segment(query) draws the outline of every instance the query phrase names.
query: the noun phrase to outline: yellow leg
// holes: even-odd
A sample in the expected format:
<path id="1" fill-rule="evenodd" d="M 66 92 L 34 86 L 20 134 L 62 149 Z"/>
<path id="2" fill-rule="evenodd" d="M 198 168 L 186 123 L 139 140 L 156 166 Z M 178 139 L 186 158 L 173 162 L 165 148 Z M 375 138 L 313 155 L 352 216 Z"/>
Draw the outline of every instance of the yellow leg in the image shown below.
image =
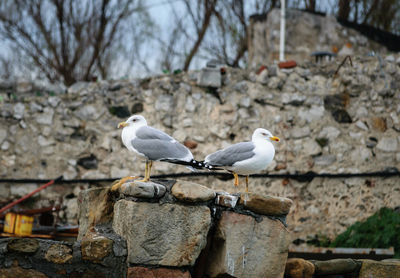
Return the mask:
<path id="1" fill-rule="evenodd" d="M 239 186 L 239 178 L 237 173 L 233 172 L 234 178 L 234 186 L 237 186 L 235 187 Z"/>
<path id="2" fill-rule="evenodd" d="M 112 184 L 111 191 L 115 191 L 119 189 L 123 183 L 124 184 L 127 181 L 132 179 L 136 179 L 140 177 L 134 176 L 128 176 L 126 177 L 125 177 L 121 179 L 116 181 Z"/>
<path id="3" fill-rule="evenodd" d="M 145 168 L 145 174 L 143 179 L 138 181 L 142 182 L 148 182 L 150 179 L 150 173 L 152 165 L 152 161 L 146 161 Z"/>

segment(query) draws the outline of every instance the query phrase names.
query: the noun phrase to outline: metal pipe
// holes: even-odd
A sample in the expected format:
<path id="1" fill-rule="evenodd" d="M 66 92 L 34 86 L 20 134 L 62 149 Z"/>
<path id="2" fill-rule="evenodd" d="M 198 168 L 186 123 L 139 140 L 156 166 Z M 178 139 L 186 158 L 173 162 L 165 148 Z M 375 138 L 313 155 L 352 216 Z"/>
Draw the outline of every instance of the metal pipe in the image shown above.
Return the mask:
<path id="1" fill-rule="evenodd" d="M 279 59 L 280 61 L 284 61 L 285 59 L 284 55 L 285 47 L 285 0 L 281 0 L 281 4 L 280 23 L 280 46 Z"/>

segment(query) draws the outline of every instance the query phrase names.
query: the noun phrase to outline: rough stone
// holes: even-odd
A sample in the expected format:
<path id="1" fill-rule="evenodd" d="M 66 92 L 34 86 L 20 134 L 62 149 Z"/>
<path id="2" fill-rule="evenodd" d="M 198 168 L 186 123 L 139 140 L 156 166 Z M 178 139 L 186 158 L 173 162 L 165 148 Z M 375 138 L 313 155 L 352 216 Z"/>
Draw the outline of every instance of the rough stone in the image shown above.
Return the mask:
<path id="1" fill-rule="evenodd" d="M 24 117 L 25 105 L 22 103 L 18 103 L 13 106 L 13 115 L 15 119 L 22 119 Z"/>
<path id="2" fill-rule="evenodd" d="M 257 222 L 253 217 L 232 212 L 224 211 L 217 225 L 214 237 L 207 268 L 207 272 L 210 277 L 235 277 L 239 278 L 244 277 L 248 278 L 271 277 L 283 277 L 290 239 L 289 233 L 280 221 L 270 219 L 263 216 L 262 221 Z"/>
<path id="3" fill-rule="evenodd" d="M 377 149 L 386 152 L 393 152 L 397 151 L 398 147 L 398 142 L 396 138 L 385 137 L 380 140 L 379 141 L 377 145 L 376 144 Z"/>
<path id="4" fill-rule="evenodd" d="M 296 139 L 303 138 L 309 136 L 311 131 L 310 132 L 310 128 L 307 126 L 303 127 L 294 127 L 291 131 L 291 138 Z"/>
<path id="5" fill-rule="evenodd" d="M 132 182 L 127 182 L 123 184 L 120 188 L 120 192 L 125 195 L 127 196 L 131 196 L 141 198 L 159 198 L 165 195 L 166 189 L 164 185 L 156 183 L 149 181 L 150 182 L 130 181 Z"/>
<path id="6" fill-rule="evenodd" d="M 303 152 L 308 155 L 312 156 L 320 154 L 322 150 L 318 143 L 316 141 L 312 140 L 307 140 L 303 145 Z"/>
<path id="7" fill-rule="evenodd" d="M 143 267 L 137 266 L 139 267 L 134 267 L 128 268 L 127 278 L 191 278 L 191 274 L 187 271 L 183 271 L 178 269 L 162 268 L 149 268 Z"/>
<path id="8" fill-rule="evenodd" d="M 57 264 L 63 264 L 69 262 L 72 258 L 72 249 L 69 247 L 65 245 L 61 244 L 54 244 L 50 246 L 45 255 L 46 260 Z"/>
<path id="9" fill-rule="evenodd" d="M 92 231 L 95 225 L 108 223 L 112 222 L 113 212 L 113 208 L 114 204 L 111 198 L 110 187 L 104 187 L 102 188 L 94 188 L 83 190 L 79 193 L 78 199 L 79 215 L 78 213 L 79 225 L 79 229 L 78 240 L 82 240 L 84 236 L 88 236 Z"/>
<path id="10" fill-rule="evenodd" d="M 5 268 L 1 268 L 0 271 L 0 277 L 3 278 L 14 278 L 18 277 L 31 278 L 49 278 L 44 273 L 37 271 L 33 269 L 26 269 L 16 266 L 17 267 Z"/>
<path id="11" fill-rule="evenodd" d="M 7 247 L 8 251 L 13 252 L 25 253 L 30 254 L 34 253 L 38 250 L 39 246 L 39 242 L 35 239 L 29 238 L 15 238 L 8 242 Z"/>
<path id="12" fill-rule="evenodd" d="M 215 204 L 226 207 L 231 208 L 235 208 L 236 205 L 239 199 L 239 196 L 230 194 L 225 192 L 217 192 L 216 195 Z"/>
<path id="13" fill-rule="evenodd" d="M 336 156 L 334 155 L 322 155 L 313 158 L 315 165 L 322 166 L 328 166 L 332 164 L 336 161 Z"/>
<path id="14" fill-rule="evenodd" d="M 46 107 L 45 107 L 42 113 L 37 115 L 36 118 L 36 122 L 40 124 L 47 125 L 52 125 L 53 121 L 54 111 L 52 108 Z"/>
<path id="15" fill-rule="evenodd" d="M 98 235 L 92 238 L 86 238 L 81 241 L 81 249 L 82 257 L 84 260 L 88 260 L 93 262 L 98 263 L 100 262 L 112 252 L 113 242 L 112 240 L 107 238 L 103 236 Z"/>
<path id="16" fill-rule="evenodd" d="M 216 194 L 215 191 L 204 186 L 195 183 L 184 181 L 177 181 L 172 188 L 172 193 L 174 197 L 181 201 L 186 202 L 192 203 L 197 202 L 205 202 L 215 198 Z"/>
<path id="17" fill-rule="evenodd" d="M 368 260 L 364 260 L 363 259 L 361 268 L 359 274 L 359 278 L 389 278 L 400 277 L 400 262 L 388 262 L 386 261 L 384 262 Z"/>
<path id="18" fill-rule="evenodd" d="M 292 278 L 312 278 L 315 271 L 315 266 L 310 262 L 300 258 L 289 258 L 286 263 L 285 270 L 285 277 Z"/>
<path id="19" fill-rule="evenodd" d="M 332 141 L 336 139 L 341 133 L 341 131 L 335 127 L 331 126 L 327 126 L 329 127 L 324 127 L 319 134 L 319 137 L 322 138 L 327 138 Z"/>
<path id="20" fill-rule="evenodd" d="M 365 123 L 359 120 L 360 121 L 358 121 L 354 124 L 359 128 L 365 131 L 368 131 L 369 129 Z"/>
<path id="21" fill-rule="evenodd" d="M 204 68 L 199 72 L 197 82 L 197 86 L 212 87 L 218 88 L 221 87 L 222 82 L 221 77 L 220 69 L 218 68 Z"/>
<path id="22" fill-rule="evenodd" d="M 291 205 L 293 204 L 293 201 L 287 198 L 279 197 L 267 196 L 263 196 L 258 194 L 252 193 L 243 193 L 240 195 L 239 204 L 245 208 L 257 213 L 265 215 L 286 215 L 289 213 Z"/>
<path id="23" fill-rule="evenodd" d="M 75 113 L 76 116 L 82 120 L 97 120 L 104 112 L 104 110 L 97 107 L 93 105 L 84 105 L 86 106 L 81 106 Z"/>
<path id="24" fill-rule="evenodd" d="M 0 129 L 0 144 L 4 142 L 3 141 L 7 138 L 7 131 L 3 129 Z"/>
<path id="25" fill-rule="evenodd" d="M 323 276 L 328 275 L 337 275 L 351 273 L 355 271 L 360 268 L 360 266 L 358 262 L 352 259 L 332 259 L 334 260 L 320 261 L 313 261 L 313 263 L 315 267 L 315 274 Z"/>
<path id="26" fill-rule="evenodd" d="M 128 250 L 128 262 L 135 264 L 174 266 L 186 266 L 194 264 L 202 249 L 206 246 L 207 234 L 211 224 L 210 208 L 203 206 L 192 206 L 172 204 L 145 203 L 143 202 L 138 203 L 125 200 L 120 200 L 115 204 L 114 211 L 113 228 L 115 232 L 127 240 Z"/>

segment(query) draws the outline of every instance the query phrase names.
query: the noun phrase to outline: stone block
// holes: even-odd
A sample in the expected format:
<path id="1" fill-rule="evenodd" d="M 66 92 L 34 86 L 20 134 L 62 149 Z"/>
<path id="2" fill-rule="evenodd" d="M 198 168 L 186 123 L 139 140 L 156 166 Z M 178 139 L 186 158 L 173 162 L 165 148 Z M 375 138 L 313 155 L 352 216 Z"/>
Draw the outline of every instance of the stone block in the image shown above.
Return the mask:
<path id="1" fill-rule="evenodd" d="M 30 278 L 47 278 L 49 277 L 41 272 L 31 269 L 26 269 L 16 266 L 14 267 L 8 268 L 4 268 L 0 269 L 0 277 L 3 278 L 14 278 L 18 277 L 23 278 L 21 277 Z"/>
<path id="2" fill-rule="evenodd" d="M 130 267 L 132 268 L 128 268 L 127 278 L 191 278 L 190 272 L 186 271 L 182 271 L 177 269 L 163 268 L 156 268 L 136 267 Z"/>
<path id="3" fill-rule="evenodd" d="M 225 192 L 217 192 L 217 196 L 215 200 L 215 204 L 226 207 L 230 208 L 234 208 L 238 202 L 239 196 L 230 194 Z"/>
<path id="4" fill-rule="evenodd" d="M 400 277 L 400 262 L 390 261 L 381 262 L 381 261 L 364 260 L 363 259 L 361 268 L 359 274 L 359 278 L 389 278 Z"/>
<path id="5" fill-rule="evenodd" d="M 79 229 L 78 240 L 82 240 L 82 238 L 91 232 L 95 225 L 102 224 L 111 223 L 113 214 L 113 207 L 114 203 L 111 198 L 111 193 L 109 187 L 104 187 L 102 188 L 93 188 L 86 190 L 84 190 L 79 193 L 78 200 L 79 214 L 78 212 L 79 225 Z"/>
<path id="6" fill-rule="evenodd" d="M 190 182 L 184 181 L 177 181 L 172 188 L 172 193 L 174 197 L 181 201 L 186 202 L 192 203 L 197 202 L 205 202 L 215 198 L 216 194 L 215 191 L 205 186 Z"/>
<path id="7" fill-rule="evenodd" d="M 351 273 L 357 270 L 360 266 L 358 262 L 352 259 L 332 259 L 334 260 L 320 261 L 313 261 L 315 268 L 315 274 L 318 275 L 322 276 L 331 275 L 335 275 Z"/>
<path id="8" fill-rule="evenodd" d="M 286 263 L 285 270 L 285 277 L 292 278 L 312 278 L 315 271 L 315 266 L 310 262 L 300 258 L 289 258 Z"/>
<path id="9" fill-rule="evenodd" d="M 203 68 L 200 72 L 198 76 L 197 83 L 197 85 L 207 87 L 213 87 L 217 88 L 221 87 L 222 82 L 221 80 L 221 76 L 220 69 L 218 68 Z"/>
<path id="10" fill-rule="evenodd" d="M 69 247 L 65 245 L 61 244 L 54 244 L 50 246 L 45 255 L 45 259 L 50 262 L 52 262 L 58 264 L 63 264 L 69 262 L 72 258 L 72 249 Z"/>
<path id="11" fill-rule="evenodd" d="M 264 217 L 258 223 L 253 217 L 232 212 L 224 211 L 217 225 L 209 258 L 207 272 L 210 277 L 235 277 L 240 278 L 279 277 L 283 277 L 284 273 L 290 239 L 289 233 L 281 222 Z"/>
<path id="12" fill-rule="evenodd" d="M 141 198 L 159 198 L 165 195 L 166 190 L 165 186 L 160 184 L 149 181 L 150 182 L 130 181 L 132 182 L 127 182 L 122 185 L 120 189 L 121 193 L 127 196 L 131 196 Z"/>
<path id="13" fill-rule="evenodd" d="M 260 214 L 273 216 L 286 215 L 289 213 L 293 201 L 287 198 L 268 196 L 264 196 L 252 193 L 242 193 L 239 200 L 239 204 L 244 206 L 244 208 Z"/>
<path id="14" fill-rule="evenodd" d="M 113 230 L 127 241 L 128 251 L 128 263 L 137 264 L 172 266 L 183 266 L 194 265 L 195 261 L 206 244 L 207 236 L 211 223 L 210 209 L 205 206 L 194 206 L 171 204 L 166 204 L 135 202 L 124 200 L 119 200 L 114 207 Z"/>
<path id="15" fill-rule="evenodd" d="M 113 243 L 113 241 L 103 236 L 96 236 L 96 237 L 88 239 L 84 238 L 81 242 L 81 249 L 82 257 L 84 260 L 88 260 L 97 263 L 101 262 L 103 258 L 107 257 L 112 251 Z"/>
<path id="16" fill-rule="evenodd" d="M 7 250 L 10 252 L 17 252 L 22 253 L 31 254 L 35 253 L 38 249 L 39 248 L 39 244 L 38 240 L 31 238 L 17 238 L 10 240 L 7 245 Z"/>

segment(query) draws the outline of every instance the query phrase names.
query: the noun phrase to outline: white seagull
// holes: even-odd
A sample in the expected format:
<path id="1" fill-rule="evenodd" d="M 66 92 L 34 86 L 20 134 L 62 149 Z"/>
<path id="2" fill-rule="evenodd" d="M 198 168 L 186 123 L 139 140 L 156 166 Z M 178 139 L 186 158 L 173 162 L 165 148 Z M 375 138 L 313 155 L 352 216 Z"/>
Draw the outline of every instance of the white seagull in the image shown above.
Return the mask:
<path id="1" fill-rule="evenodd" d="M 250 174 L 257 173 L 267 168 L 268 164 L 274 159 L 275 149 L 271 141 L 281 141 L 278 137 L 272 135 L 270 131 L 262 128 L 257 128 L 252 135 L 252 141 L 248 142 L 241 142 L 230 146 L 224 149 L 215 152 L 206 156 L 204 163 L 206 168 L 219 167 L 231 172 L 234 176 L 234 185 L 239 186 L 239 180 L 238 175 L 246 175 L 246 192 L 248 192 L 248 178 Z"/>
<path id="2" fill-rule="evenodd" d="M 194 160 L 193 156 L 189 149 L 170 136 L 163 132 L 147 125 L 147 122 L 143 116 L 139 115 L 133 115 L 124 122 L 118 123 L 118 128 L 123 128 L 121 136 L 123 143 L 127 149 L 145 158 L 146 161 L 144 178 L 140 181 L 146 182 L 150 180 L 150 174 L 153 161 L 162 161 L 176 164 L 185 165 L 192 169 L 196 167 L 200 169 L 204 167 L 204 163 Z M 124 177 L 113 185 L 112 190 L 116 190 L 121 185 L 129 179 L 134 177 Z"/>

